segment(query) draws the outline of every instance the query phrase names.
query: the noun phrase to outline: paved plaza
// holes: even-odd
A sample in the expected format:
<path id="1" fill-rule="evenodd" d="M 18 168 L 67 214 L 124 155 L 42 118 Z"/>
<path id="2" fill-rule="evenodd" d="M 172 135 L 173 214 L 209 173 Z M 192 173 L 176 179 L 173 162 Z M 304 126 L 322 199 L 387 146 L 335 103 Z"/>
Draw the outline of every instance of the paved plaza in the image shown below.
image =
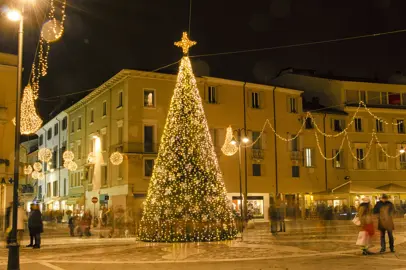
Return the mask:
<path id="1" fill-rule="evenodd" d="M 287 232 L 274 236 L 269 232 L 267 223 L 257 224 L 255 229 L 248 229 L 242 237 L 232 241 L 205 243 L 178 243 L 174 244 L 164 243 L 150 243 L 140 242 L 132 238 L 116 239 L 101 239 L 96 236 L 82 239 L 66 237 L 61 233 L 53 233 L 53 237 L 44 237 L 43 246 L 40 250 L 34 250 L 27 248 L 21 248 L 21 269 L 26 270 L 48 269 L 61 270 L 81 269 L 85 270 L 96 269 L 100 270 L 155 269 L 250 269 L 361 269 L 406 269 L 406 221 L 399 219 L 396 223 L 396 253 L 377 254 L 365 257 L 355 245 L 357 229 L 350 221 L 338 221 L 330 223 L 315 221 L 288 222 Z M 0 252 L 0 270 L 6 269 L 8 250 L 4 247 Z M 379 239 L 377 234 L 374 240 L 375 245 L 372 251 L 379 251 Z"/>

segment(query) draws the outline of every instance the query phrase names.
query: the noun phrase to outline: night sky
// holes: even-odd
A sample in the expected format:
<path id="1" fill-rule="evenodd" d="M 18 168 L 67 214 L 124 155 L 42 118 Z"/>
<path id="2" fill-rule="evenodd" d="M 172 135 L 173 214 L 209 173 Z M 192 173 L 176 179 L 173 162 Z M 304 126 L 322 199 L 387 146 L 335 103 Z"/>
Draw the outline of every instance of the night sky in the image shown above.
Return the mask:
<path id="1" fill-rule="evenodd" d="M 80 99 L 84 94 L 60 98 L 52 97 L 95 88 L 122 69 L 152 70 L 176 61 L 182 56 L 179 48 L 173 46 L 173 42 L 180 39 L 182 31 L 188 31 L 189 9 L 189 0 L 68 0 L 67 14 L 64 37 L 53 45 L 49 57 L 49 74 L 41 80 L 39 107 L 41 115 L 46 120 L 50 112 L 57 110 L 60 103 Z M 191 38 L 199 43 L 190 51 L 192 55 L 269 47 L 384 32 L 406 28 L 406 0 L 343 0 L 339 1 L 317 0 L 262 0 L 242 1 L 220 0 L 192 0 Z M 314 70 L 339 76 L 385 80 L 396 71 L 406 71 L 406 33 L 326 44 L 251 53 L 193 58 L 192 62 L 196 75 L 206 75 L 252 82 L 267 83 L 282 69 L 290 67 Z M 27 81 L 48 0 L 36 0 L 36 7 L 28 9 L 27 15 L 24 52 L 25 81 Z M 17 24 L 10 23 L 2 16 L 0 20 L 0 52 L 17 53 Z M 177 64 L 162 71 L 176 74 Z M 1 7 L 12 2 L 8 0 L 0 0 Z"/>

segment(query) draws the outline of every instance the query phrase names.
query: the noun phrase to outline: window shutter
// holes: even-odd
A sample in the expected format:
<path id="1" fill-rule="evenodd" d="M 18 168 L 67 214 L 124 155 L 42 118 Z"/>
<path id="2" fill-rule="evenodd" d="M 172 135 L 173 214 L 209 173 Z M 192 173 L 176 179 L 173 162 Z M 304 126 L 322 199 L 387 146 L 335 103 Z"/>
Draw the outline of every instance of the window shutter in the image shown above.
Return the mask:
<path id="1" fill-rule="evenodd" d="M 299 151 L 303 151 L 304 141 L 304 136 L 300 135 L 299 135 L 297 139 L 298 143 L 298 147 Z"/>
<path id="2" fill-rule="evenodd" d="M 303 109 L 302 102 L 302 97 L 300 96 L 296 98 L 297 106 L 297 113 L 302 113 Z"/>
<path id="3" fill-rule="evenodd" d="M 398 129 L 397 125 L 392 125 L 393 129 L 394 134 L 395 133 L 399 133 L 396 131 L 398 130 L 397 127 Z M 393 118 L 395 119 L 392 119 L 392 123 L 397 123 L 397 119 Z"/>
<path id="4" fill-rule="evenodd" d="M 396 161 L 396 169 L 400 170 L 398 169 L 402 168 L 400 166 L 400 156 L 395 159 Z M 400 147 L 400 145 L 396 145 L 396 153 L 399 153 Z"/>
<path id="5" fill-rule="evenodd" d="M 252 92 L 251 90 L 247 90 L 246 92 L 247 96 L 247 106 L 248 108 L 252 108 Z"/>
<path id="6" fill-rule="evenodd" d="M 353 162 L 353 169 L 357 169 L 357 164 L 358 160 L 353 157 L 352 156 L 350 152 L 349 155 L 351 155 L 350 158 L 352 158 Z M 356 150 L 353 143 L 352 145 L 351 143 L 351 148 L 353 152 L 355 155 L 356 156 L 357 152 L 356 154 Z"/>
<path id="7" fill-rule="evenodd" d="M 259 92 L 260 104 L 260 108 L 263 109 L 265 108 L 266 104 L 265 96 L 265 92 L 264 91 L 260 91 L 262 92 Z"/>
<path id="8" fill-rule="evenodd" d="M 217 86 L 216 85 L 215 92 L 216 104 L 219 104 L 220 102 L 220 90 L 219 88 L 221 87 Z"/>
<path id="9" fill-rule="evenodd" d="M 293 151 L 292 150 L 292 141 L 288 141 L 287 144 L 288 153 L 289 152 Z M 290 140 L 292 137 L 292 135 L 290 134 L 288 134 L 287 138 Z"/>
<path id="10" fill-rule="evenodd" d="M 368 118 L 364 118 L 362 119 L 363 131 L 365 132 L 369 132 L 368 126 L 369 126 L 368 124 L 369 120 Z"/>

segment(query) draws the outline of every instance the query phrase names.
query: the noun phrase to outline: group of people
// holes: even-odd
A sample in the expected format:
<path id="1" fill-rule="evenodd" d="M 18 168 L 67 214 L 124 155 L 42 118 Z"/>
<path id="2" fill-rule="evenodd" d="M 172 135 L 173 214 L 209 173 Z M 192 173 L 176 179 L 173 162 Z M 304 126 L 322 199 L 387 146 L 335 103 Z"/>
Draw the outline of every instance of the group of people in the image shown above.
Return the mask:
<path id="1" fill-rule="evenodd" d="M 269 215 L 271 222 L 271 233 L 276 236 L 278 232 L 286 232 L 285 221 L 286 208 L 284 203 L 280 201 L 279 200 L 276 204 L 272 204 L 269 209 Z M 279 231 L 278 228 L 278 224 L 279 226 Z"/>
<path id="2" fill-rule="evenodd" d="M 69 217 L 68 224 L 70 232 L 70 236 L 73 237 L 77 235 L 81 237 L 84 235 L 85 236 L 91 236 L 91 232 L 90 230 L 92 222 L 92 216 L 90 212 L 91 211 L 87 211 L 81 216 L 77 215 L 73 215 Z"/>
<path id="3" fill-rule="evenodd" d="M 28 219 L 26 213 L 22 207 L 18 207 L 17 212 L 17 242 L 19 243 L 22 241 L 25 227 L 24 224 L 28 220 L 28 227 L 30 238 L 30 244 L 25 247 L 31 247 L 35 249 L 39 249 L 41 245 L 41 233 L 43 233 L 43 228 L 42 215 L 38 206 L 40 205 L 32 204 L 28 215 Z M 10 202 L 10 206 L 6 210 L 5 217 L 6 239 L 8 245 L 11 241 L 12 233 L 13 207 Z"/>
<path id="4" fill-rule="evenodd" d="M 378 229 L 380 232 L 380 240 L 381 248 L 380 253 L 386 252 L 386 234 L 388 234 L 389 242 L 389 247 L 391 252 L 395 252 L 394 245 L 394 239 L 393 235 L 394 225 L 393 219 L 394 205 L 387 199 L 389 199 L 387 195 L 383 194 L 378 202 L 373 209 L 368 197 L 363 198 L 361 203 L 358 209 L 358 213 L 356 217 L 360 229 L 357 240 L 356 245 L 361 246 L 362 251 L 363 255 L 367 255 L 374 254 L 368 250 L 371 245 L 372 236 L 375 234 L 374 221 L 374 216 L 378 217 L 377 218 L 378 224 Z"/>

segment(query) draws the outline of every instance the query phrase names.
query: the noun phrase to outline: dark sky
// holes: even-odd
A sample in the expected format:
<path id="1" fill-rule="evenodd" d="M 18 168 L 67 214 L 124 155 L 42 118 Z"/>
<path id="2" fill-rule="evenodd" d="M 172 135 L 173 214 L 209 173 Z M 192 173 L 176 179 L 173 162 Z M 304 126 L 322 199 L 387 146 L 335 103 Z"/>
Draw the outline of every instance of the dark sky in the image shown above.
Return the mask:
<path id="1" fill-rule="evenodd" d="M 173 46 L 173 42 L 179 40 L 182 32 L 188 29 L 189 9 L 189 0 L 68 0 L 67 14 L 64 37 L 53 45 L 49 57 L 49 74 L 41 80 L 39 107 L 42 117 L 47 118 L 47 114 L 57 106 L 61 99 L 55 99 L 51 102 L 43 99 L 97 87 L 123 68 L 147 70 L 152 70 L 178 60 L 181 56 L 181 50 Z M 400 0 L 253 0 L 249 1 L 223 0 L 193 0 L 192 9 L 191 38 L 199 43 L 191 51 L 191 55 L 286 45 L 396 30 L 406 28 L 406 0 Z M 252 53 L 194 58 L 192 63 L 196 74 L 266 83 L 281 69 L 290 67 L 328 72 L 341 76 L 386 79 L 396 71 L 403 71 L 406 67 L 406 33 L 319 45 Z M 39 34 L 39 28 L 48 0 L 37 0 L 36 9 L 28 9 L 25 38 L 25 76 L 27 80 Z M 0 20 L 0 51 L 15 53 L 17 46 L 17 26 L 7 22 L 3 16 Z M 163 71 L 176 73 L 177 65 Z M 76 95 L 69 98 L 77 99 L 84 95 Z M 4 2 L 10 0 L 0 0 L 0 7 Z"/>

